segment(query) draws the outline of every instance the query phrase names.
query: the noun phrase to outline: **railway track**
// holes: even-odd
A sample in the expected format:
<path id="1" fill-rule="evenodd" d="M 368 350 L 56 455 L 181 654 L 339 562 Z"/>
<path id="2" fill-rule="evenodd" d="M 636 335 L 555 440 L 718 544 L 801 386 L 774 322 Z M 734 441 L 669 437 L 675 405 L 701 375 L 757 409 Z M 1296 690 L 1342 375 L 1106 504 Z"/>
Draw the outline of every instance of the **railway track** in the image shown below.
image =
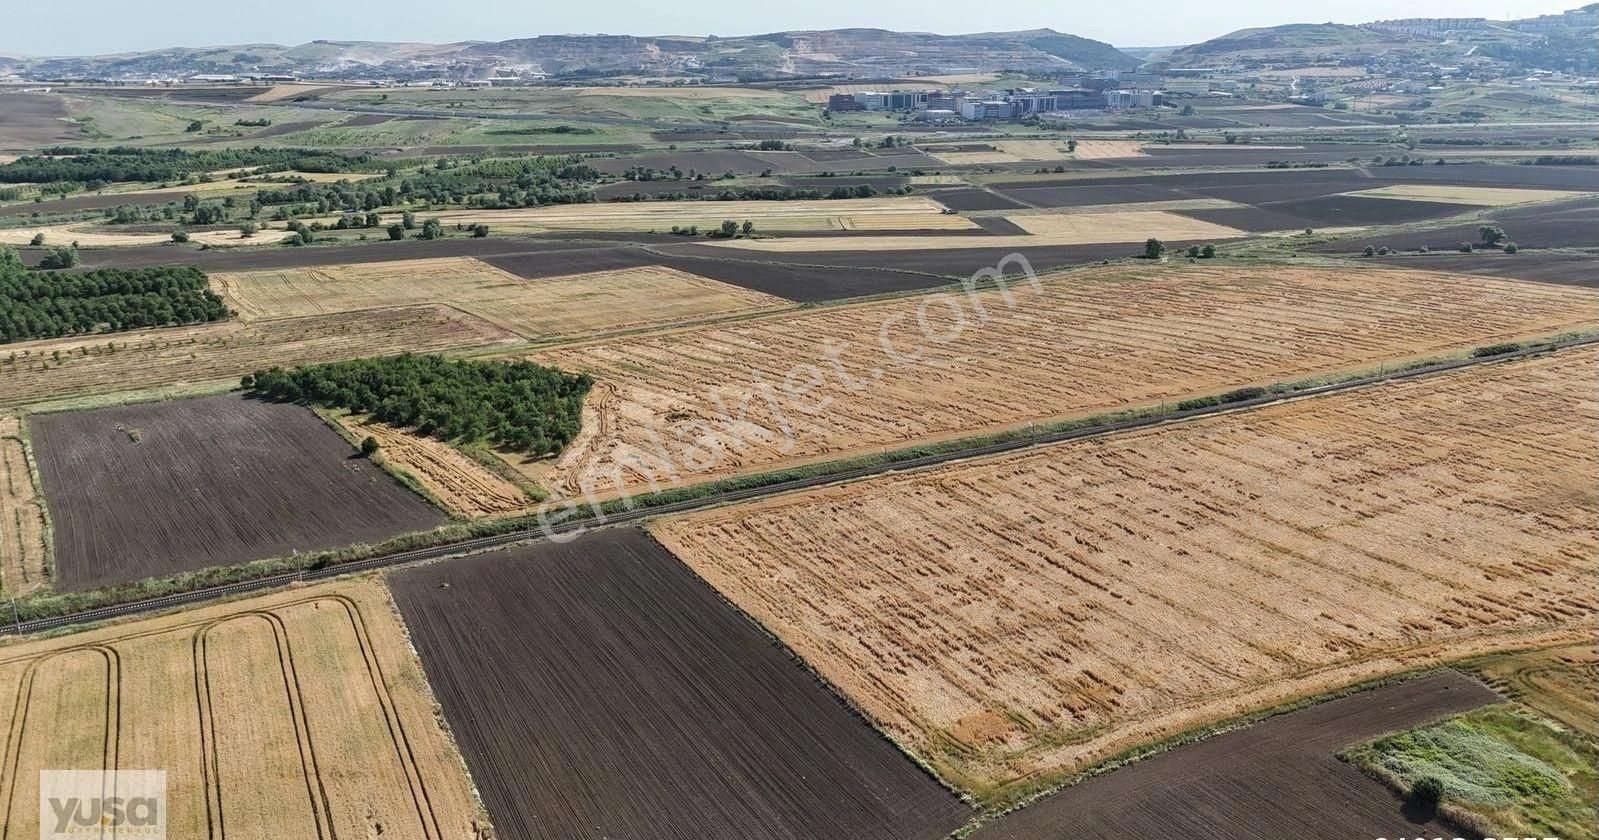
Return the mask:
<path id="1" fill-rule="evenodd" d="M 455 541 L 449 543 L 118 604 L 65 615 L 13 622 L 0 628 L 0 635 L 23 635 L 197 604 L 225 598 L 379 569 L 391 568 L 520 544 L 535 543 L 597 527 L 618 527 L 658 516 L 682 513 L 891 473 L 917 471 L 957 461 L 1006 453 L 1038 446 L 1156 427 L 1236 410 L 1252 408 L 1392 382 L 1433 376 L 1480 364 L 1494 364 L 1599 343 L 1598 335 L 1480 358 L 1469 358 L 1408 370 L 1399 370 L 1228 403 L 1080 428 L 1026 436 L 884 464 L 877 464 L 821 475 L 574 520 L 553 525 Z"/>

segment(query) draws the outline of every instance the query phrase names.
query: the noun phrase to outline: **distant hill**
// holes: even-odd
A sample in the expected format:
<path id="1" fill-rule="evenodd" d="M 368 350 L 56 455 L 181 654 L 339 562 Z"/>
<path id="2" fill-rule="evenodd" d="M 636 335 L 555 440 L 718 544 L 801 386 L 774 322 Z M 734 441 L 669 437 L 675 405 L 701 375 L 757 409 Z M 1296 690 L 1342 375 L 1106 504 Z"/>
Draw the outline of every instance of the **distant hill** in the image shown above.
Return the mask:
<path id="1" fill-rule="evenodd" d="M 943 35 L 870 29 L 783 32 L 741 37 L 552 35 L 493 42 L 423 44 L 320 40 L 292 47 L 268 44 L 169 49 L 114 55 L 18 59 L 12 66 L 31 75 L 46 78 L 139 78 L 258 72 L 292 74 L 309 78 L 478 78 L 498 70 L 576 78 L 639 74 L 666 74 L 707 77 L 772 78 L 834 74 L 873 77 L 965 71 L 1054 71 L 1132 68 L 1140 61 L 1105 43 L 1047 29 L 958 35 Z"/>
<path id="2" fill-rule="evenodd" d="M 1239 30 L 1207 41 L 1174 50 L 1159 57 L 1161 63 L 1173 67 L 1227 65 L 1242 59 L 1264 59 L 1272 57 L 1309 57 L 1381 52 L 1414 40 L 1404 35 L 1381 32 L 1350 25 L 1327 23 L 1323 24 L 1296 24 Z"/>

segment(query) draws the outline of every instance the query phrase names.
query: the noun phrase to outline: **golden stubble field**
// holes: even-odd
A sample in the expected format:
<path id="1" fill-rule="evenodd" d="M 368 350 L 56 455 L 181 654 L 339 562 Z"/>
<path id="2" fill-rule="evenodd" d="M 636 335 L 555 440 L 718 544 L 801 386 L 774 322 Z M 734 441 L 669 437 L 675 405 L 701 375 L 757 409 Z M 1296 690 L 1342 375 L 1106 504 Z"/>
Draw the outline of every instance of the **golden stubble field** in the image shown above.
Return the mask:
<path id="1" fill-rule="evenodd" d="M 0 411 L 0 592 L 13 596 L 28 592 L 44 584 L 46 571 L 46 525 L 43 499 L 39 494 L 27 460 L 19 418 L 14 414 Z"/>
<path id="2" fill-rule="evenodd" d="M 679 484 L 1066 418 L 1161 403 L 1241 387 L 1360 369 L 1502 341 L 1590 327 L 1599 322 L 1599 294 L 1595 290 L 1467 276 L 1393 270 L 1189 268 L 1151 267 L 1097 269 L 1044 278 L 1039 286 L 1013 285 L 1009 304 L 1001 291 L 944 294 L 777 314 L 734 323 L 552 348 L 529 357 L 564 370 L 591 372 L 599 383 L 586 401 L 582 433 L 540 481 L 556 494 L 577 495 L 586 491 Z"/>
<path id="3" fill-rule="evenodd" d="M 945 214 L 943 206 L 928 198 L 916 196 L 882 196 L 870 198 L 829 200 L 753 201 L 627 202 L 569 205 L 507 210 L 470 210 L 442 212 L 436 215 L 445 225 L 484 223 L 496 230 L 519 231 L 572 230 L 667 231 L 673 226 L 697 225 L 706 231 L 726 220 L 753 221 L 757 232 L 876 229 L 899 230 L 978 230 L 979 226 L 962 216 Z"/>
<path id="4" fill-rule="evenodd" d="M 470 518 L 526 512 L 535 501 L 519 487 L 448 443 L 363 417 L 340 413 L 333 418 L 357 442 L 370 435 L 381 444 L 378 457 L 407 474 L 454 514 Z"/>
<path id="5" fill-rule="evenodd" d="M 233 320 L 201 325 L 14 343 L 0 349 L 0 408 L 64 398 L 231 379 L 260 368 L 324 362 L 404 352 L 440 352 L 518 343 L 518 336 L 476 317 L 445 306 L 425 305 L 249 322 Z"/>
<path id="6" fill-rule="evenodd" d="M 730 250 L 778 253 L 897 251 L 955 250 L 972 248 L 1013 249 L 1092 243 L 1140 243 L 1151 237 L 1167 240 L 1220 241 L 1248 236 L 1238 229 L 1159 210 L 1127 210 L 1113 204 L 1088 208 L 1075 208 L 1063 213 L 1040 212 L 1011 214 L 1004 217 L 1028 233 L 1023 234 L 923 236 L 886 234 L 877 236 L 833 237 L 783 237 L 711 241 L 708 246 Z M 948 216 L 942 218 L 968 221 L 964 217 Z"/>
<path id="7" fill-rule="evenodd" d="M 461 257 L 212 274 L 211 285 L 246 320 L 317 315 L 420 304 L 447 304 L 531 340 L 546 341 L 698 321 L 748 311 L 793 306 L 786 300 L 673 269 L 654 266 L 527 280 L 476 259 Z"/>
<path id="8" fill-rule="evenodd" d="M 308 588 L 156 618 L 132 621 L 43 641 L 13 641 L 0 647 L 0 714 L 9 747 L 0 770 L 0 820 L 17 836 L 34 836 L 38 810 L 40 769 L 130 769 L 165 770 L 169 838 L 385 838 L 427 840 L 487 838 L 489 830 L 460 757 L 436 718 L 431 691 L 382 582 L 371 578 Z"/>
<path id="9" fill-rule="evenodd" d="M 1599 567 L 1599 396 L 1594 374 L 1599 351 L 1588 348 L 1506 363 L 903 475 L 885 477 L 657 523 L 656 536 L 714 586 L 776 634 L 895 738 L 929 761 L 948 781 L 994 803 L 1136 746 L 1293 699 L 1488 652 L 1592 639 L 1599 607 L 1591 582 Z"/>

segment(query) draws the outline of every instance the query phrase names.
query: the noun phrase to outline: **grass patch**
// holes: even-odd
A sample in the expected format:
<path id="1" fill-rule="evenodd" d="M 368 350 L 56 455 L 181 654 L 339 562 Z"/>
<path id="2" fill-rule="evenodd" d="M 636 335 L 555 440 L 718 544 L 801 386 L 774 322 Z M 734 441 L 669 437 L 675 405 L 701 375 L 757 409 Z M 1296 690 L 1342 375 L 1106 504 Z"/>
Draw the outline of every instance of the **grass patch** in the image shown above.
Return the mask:
<path id="1" fill-rule="evenodd" d="M 1479 822 L 1495 833 L 1529 836 L 1556 836 L 1570 840 L 1599 837 L 1599 815 L 1594 804 L 1599 798 L 1599 748 L 1580 734 L 1553 726 L 1517 705 L 1502 704 L 1479 709 L 1424 727 L 1394 734 L 1351 748 L 1340 757 L 1391 784 L 1409 790 L 1420 780 L 1431 778 L 1442 783 L 1440 802 L 1446 817 L 1456 810 L 1465 812 L 1463 823 Z"/>

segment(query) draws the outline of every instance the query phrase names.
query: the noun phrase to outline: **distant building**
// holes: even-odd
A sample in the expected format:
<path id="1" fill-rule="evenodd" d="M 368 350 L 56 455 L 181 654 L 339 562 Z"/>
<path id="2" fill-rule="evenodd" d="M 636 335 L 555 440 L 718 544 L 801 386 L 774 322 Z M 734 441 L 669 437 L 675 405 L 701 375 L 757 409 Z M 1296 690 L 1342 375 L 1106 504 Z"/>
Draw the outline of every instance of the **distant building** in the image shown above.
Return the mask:
<path id="1" fill-rule="evenodd" d="M 1111 110 L 1117 110 L 1131 108 L 1145 108 L 1154 107 L 1162 103 L 1162 98 L 1159 92 L 1150 90 L 1120 89 L 1106 91 L 1104 95 L 1104 107 Z"/>
<path id="2" fill-rule="evenodd" d="M 1015 116 L 1014 106 L 1009 102 L 999 99 L 973 100 L 963 102 L 962 106 L 961 115 L 964 119 L 975 121 L 1006 119 Z"/>
<path id="3" fill-rule="evenodd" d="M 853 94 L 831 94 L 828 99 L 828 110 L 836 112 L 846 112 L 850 111 L 861 110 Z"/>
<path id="4" fill-rule="evenodd" d="M 188 81 L 194 82 L 211 83 L 221 83 L 236 82 L 240 81 L 240 77 L 232 74 L 197 74 L 189 77 Z"/>

